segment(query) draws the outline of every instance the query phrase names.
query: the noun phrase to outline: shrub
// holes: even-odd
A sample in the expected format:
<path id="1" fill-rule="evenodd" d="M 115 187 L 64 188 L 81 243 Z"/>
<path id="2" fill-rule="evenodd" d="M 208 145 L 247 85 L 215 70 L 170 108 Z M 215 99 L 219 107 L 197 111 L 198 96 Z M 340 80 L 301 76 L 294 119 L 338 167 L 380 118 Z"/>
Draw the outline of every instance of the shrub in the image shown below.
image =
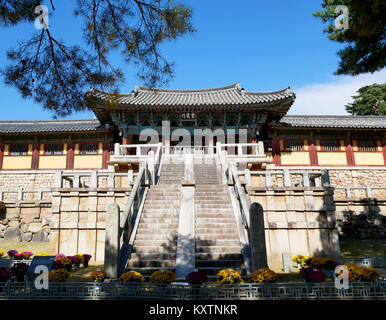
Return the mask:
<path id="1" fill-rule="evenodd" d="M 58 253 L 60 254 L 56 254 L 55 257 L 55 259 L 64 258 L 67 256 L 63 254 Z"/>
<path id="2" fill-rule="evenodd" d="M 105 281 L 106 277 L 106 273 L 105 269 L 99 269 L 92 272 L 91 273 L 91 279 L 95 282 L 101 282 Z"/>
<path id="3" fill-rule="evenodd" d="M 347 263 L 344 265 L 348 268 L 349 274 L 349 281 L 352 282 L 357 281 L 374 282 L 378 280 L 380 275 L 380 272 L 373 268 L 369 267 L 361 267 L 354 263 Z"/>
<path id="4" fill-rule="evenodd" d="M 61 268 L 54 271 L 50 271 L 49 274 L 49 282 L 66 282 L 70 277 L 70 272 L 62 268 Z"/>
<path id="5" fill-rule="evenodd" d="M 325 274 L 319 269 L 311 268 L 302 268 L 300 271 L 300 275 L 304 278 L 306 282 L 324 282 L 326 278 Z"/>
<path id="6" fill-rule="evenodd" d="M 77 264 L 82 263 L 83 263 L 85 259 L 84 259 L 83 255 L 79 254 L 75 255 L 73 257 L 73 263 Z"/>
<path id="7" fill-rule="evenodd" d="M 327 258 L 315 257 L 310 259 L 310 266 L 317 269 L 324 269 L 331 270 L 336 269 L 334 268 L 338 265 L 340 265 L 331 258 Z"/>
<path id="8" fill-rule="evenodd" d="M 222 269 L 224 270 L 220 270 L 217 274 L 217 283 L 220 284 L 227 284 L 244 283 L 244 282 L 239 272 L 233 269 Z"/>
<path id="9" fill-rule="evenodd" d="M 162 271 L 163 270 L 159 270 L 154 272 L 153 272 L 150 278 L 150 282 L 155 283 L 169 283 L 174 282 L 176 277 L 175 273 L 170 270 L 166 270 Z"/>
<path id="10" fill-rule="evenodd" d="M 10 272 L 11 270 L 12 275 L 16 277 L 18 281 L 23 281 L 25 276 L 26 275 L 29 268 L 29 264 L 23 263 L 16 263 L 15 265 L 11 267 Z"/>
<path id="11" fill-rule="evenodd" d="M 19 252 L 16 251 L 18 250 L 12 249 L 7 252 L 7 253 L 10 258 L 14 257 L 15 254 Z"/>
<path id="12" fill-rule="evenodd" d="M 4 282 L 8 281 L 11 277 L 12 275 L 10 269 L 4 267 L 0 267 L 0 282 Z"/>
<path id="13" fill-rule="evenodd" d="M 311 260 L 311 258 L 307 256 L 299 255 L 297 255 L 293 257 L 292 260 L 293 261 L 301 265 L 302 268 L 306 268 L 308 267 Z"/>
<path id="14" fill-rule="evenodd" d="M 139 272 L 133 271 L 128 271 L 126 272 L 120 276 L 119 281 L 126 282 L 144 282 L 145 280 L 145 279 Z"/>
<path id="15" fill-rule="evenodd" d="M 268 268 L 262 268 L 264 269 L 254 271 L 252 275 L 251 279 L 253 282 L 262 283 L 268 283 L 272 282 L 277 281 L 278 277 L 276 273 L 272 270 Z"/>
<path id="16" fill-rule="evenodd" d="M 201 284 L 205 283 L 208 279 L 208 278 L 205 272 L 199 271 L 193 271 L 186 276 L 186 281 L 190 284 Z"/>
<path id="17" fill-rule="evenodd" d="M 24 259 L 30 259 L 33 255 L 33 253 L 29 251 L 23 251 L 20 253 L 24 255 Z"/>
<path id="18" fill-rule="evenodd" d="M 0 256 L 1 258 L 4 254 L 5 256 L 5 252 L 0 250 Z"/>
<path id="19" fill-rule="evenodd" d="M 72 266 L 72 263 L 70 259 L 66 257 L 61 257 L 63 258 L 59 258 L 54 261 L 57 263 L 57 266 L 62 265 L 60 266 L 64 268 L 69 271 L 70 271 Z"/>
<path id="20" fill-rule="evenodd" d="M 106 273 L 104 269 L 100 269 L 96 270 L 91 273 L 91 277 L 94 282 L 102 282 L 104 281 L 106 277 Z"/>

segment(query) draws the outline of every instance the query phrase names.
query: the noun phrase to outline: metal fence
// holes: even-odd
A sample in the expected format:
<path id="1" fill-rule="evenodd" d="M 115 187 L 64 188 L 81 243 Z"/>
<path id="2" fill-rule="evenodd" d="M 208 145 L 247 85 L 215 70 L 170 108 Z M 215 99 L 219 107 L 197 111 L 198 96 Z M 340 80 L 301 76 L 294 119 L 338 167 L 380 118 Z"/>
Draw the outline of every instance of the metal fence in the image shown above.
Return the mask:
<path id="1" fill-rule="evenodd" d="M 0 299 L 114 299 L 178 299 L 193 300 L 198 299 L 202 300 L 231 299 L 251 300 L 296 299 L 386 299 L 386 282 L 379 281 L 372 283 L 350 283 L 348 289 L 336 289 L 333 283 L 290 283 L 258 284 L 252 283 L 220 286 L 215 284 L 191 285 L 170 284 L 166 285 L 149 283 L 131 284 L 126 284 L 118 282 L 96 283 L 50 283 L 48 289 L 36 289 L 32 283 L 25 283 L 9 282 L 0 286 Z"/>

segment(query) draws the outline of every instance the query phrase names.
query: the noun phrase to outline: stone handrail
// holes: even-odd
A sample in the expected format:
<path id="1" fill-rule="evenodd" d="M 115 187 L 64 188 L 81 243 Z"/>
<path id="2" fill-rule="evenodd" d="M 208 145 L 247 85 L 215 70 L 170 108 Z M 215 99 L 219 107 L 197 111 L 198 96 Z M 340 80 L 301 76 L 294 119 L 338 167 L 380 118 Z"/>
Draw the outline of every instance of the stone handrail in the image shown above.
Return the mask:
<path id="1" fill-rule="evenodd" d="M 366 191 L 366 195 L 368 198 L 372 198 L 373 196 L 372 190 L 386 190 L 386 187 L 370 186 L 359 186 L 343 187 L 337 186 L 339 187 L 333 187 L 337 190 L 345 190 L 346 196 L 349 199 L 353 198 L 352 193 L 353 190 L 364 190 Z"/>
<path id="2" fill-rule="evenodd" d="M 156 153 L 157 155 L 159 153 L 162 146 L 162 143 L 154 144 L 128 144 L 124 145 L 122 144 L 116 143 L 114 147 L 114 157 L 123 157 L 128 158 L 132 157 L 147 156 L 148 152 L 153 149 L 156 148 L 155 154 Z M 126 154 L 127 149 L 128 150 L 131 149 L 135 150 L 135 155 L 130 155 Z M 144 148 L 149 149 L 145 154 L 143 151 Z"/>
<path id="3" fill-rule="evenodd" d="M 70 188 L 99 188 L 100 186 L 98 182 L 99 177 L 107 177 L 108 181 L 107 188 L 115 188 L 115 177 L 128 177 L 128 183 L 127 187 L 130 187 L 134 182 L 134 178 L 137 174 L 132 171 L 134 170 L 129 170 L 128 173 L 106 172 L 101 172 L 96 170 L 84 172 L 64 172 L 60 170 L 55 173 L 54 188 L 63 188 L 63 183 L 65 180 L 70 182 Z M 86 185 L 80 181 L 82 177 L 90 179 L 90 184 Z"/>
<path id="4" fill-rule="evenodd" d="M 258 175 L 265 176 L 265 187 L 269 188 L 273 187 L 272 178 L 273 175 L 283 176 L 283 183 L 284 187 L 292 187 L 296 186 L 303 187 L 329 187 L 330 183 L 328 170 L 325 169 L 319 170 L 306 171 L 302 170 L 294 170 L 284 169 L 278 170 L 256 171 L 250 171 L 248 168 L 243 171 L 238 171 L 238 175 L 244 175 L 244 183 L 247 187 L 252 185 L 251 179 L 253 175 Z M 291 175 L 301 175 L 301 179 L 294 183 L 291 178 Z M 316 179 L 316 178 L 320 178 L 320 181 Z"/>
<path id="5" fill-rule="evenodd" d="M 156 172 L 155 165 L 155 156 L 153 151 L 150 151 L 146 158 L 140 164 L 139 171 L 124 209 L 121 213 L 118 204 L 113 204 L 107 207 L 105 237 L 106 237 L 105 254 L 105 268 L 108 278 L 115 280 L 124 269 L 131 254 L 131 250 L 133 242 L 132 232 L 134 232 L 139 221 L 149 185 L 155 183 L 155 176 Z M 136 208 L 133 207 L 136 199 Z M 135 216 L 135 210 L 137 213 Z"/>
<path id="6" fill-rule="evenodd" d="M 6 194 L 17 194 L 17 200 L 20 201 L 29 200 L 33 201 L 31 200 L 33 199 L 25 199 L 25 195 L 28 194 L 37 194 L 37 198 L 33 200 L 34 201 L 38 200 L 39 201 L 43 200 L 43 195 L 44 193 L 51 194 L 51 189 L 28 190 L 21 188 L 18 190 L 0 190 L 0 201 L 2 201 L 6 200 L 4 196 Z"/>
<path id="7" fill-rule="evenodd" d="M 224 150 L 228 151 L 228 157 L 243 156 L 251 157 L 256 156 L 260 156 L 265 157 L 264 149 L 264 145 L 262 141 L 260 141 L 256 143 L 228 143 L 224 144 L 220 142 L 217 142 L 216 146 L 217 148 L 217 152 L 220 152 Z M 248 154 L 247 151 L 247 147 L 251 147 L 252 149 L 252 154 Z M 235 153 L 236 147 L 237 149 L 237 156 Z"/>

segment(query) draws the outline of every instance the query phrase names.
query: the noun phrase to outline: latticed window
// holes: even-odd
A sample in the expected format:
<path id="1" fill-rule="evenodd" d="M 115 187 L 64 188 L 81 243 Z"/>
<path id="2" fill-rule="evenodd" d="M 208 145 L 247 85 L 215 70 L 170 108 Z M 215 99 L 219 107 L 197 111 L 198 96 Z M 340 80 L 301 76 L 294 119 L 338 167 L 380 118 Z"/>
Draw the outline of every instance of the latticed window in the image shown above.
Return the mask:
<path id="1" fill-rule="evenodd" d="M 81 145 L 81 149 L 80 153 L 84 155 L 91 154 L 97 154 L 98 150 L 97 145 L 96 143 L 86 143 Z"/>
<path id="2" fill-rule="evenodd" d="M 28 153 L 28 145 L 26 144 L 14 144 L 12 145 L 11 146 L 10 155 L 27 155 Z"/>
<path id="3" fill-rule="evenodd" d="M 359 151 L 376 151 L 376 147 L 374 141 L 372 140 L 359 140 L 358 143 Z"/>
<path id="4" fill-rule="evenodd" d="M 63 148 L 62 144 L 46 144 L 46 155 L 61 155 L 62 153 Z"/>
<path id="5" fill-rule="evenodd" d="M 264 146 L 264 150 L 270 152 L 272 151 L 272 140 L 263 140 Z"/>
<path id="6" fill-rule="evenodd" d="M 323 140 L 321 143 L 322 147 L 322 150 L 327 151 L 339 151 L 339 145 L 337 140 Z"/>
<path id="7" fill-rule="evenodd" d="M 302 141 L 300 140 L 286 140 L 285 143 L 285 147 L 287 151 L 301 151 L 302 149 Z"/>

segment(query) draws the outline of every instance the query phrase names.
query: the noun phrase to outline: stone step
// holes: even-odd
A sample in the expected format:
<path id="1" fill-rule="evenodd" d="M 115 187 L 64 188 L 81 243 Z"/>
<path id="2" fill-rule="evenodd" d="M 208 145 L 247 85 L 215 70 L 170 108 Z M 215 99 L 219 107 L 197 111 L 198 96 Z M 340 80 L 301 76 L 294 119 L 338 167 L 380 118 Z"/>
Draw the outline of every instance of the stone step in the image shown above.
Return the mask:
<path id="1" fill-rule="evenodd" d="M 206 219 L 204 218 L 213 219 L 219 218 L 220 219 L 224 218 L 231 219 L 233 218 L 234 220 L 234 216 L 233 213 L 230 212 L 226 214 L 224 213 L 197 213 L 196 215 L 196 219 Z"/>
<path id="2" fill-rule="evenodd" d="M 136 240 L 141 240 L 139 241 L 146 240 L 158 240 L 173 241 L 177 241 L 178 237 L 178 234 L 165 234 L 161 233 L 157 234 L 141 233 L 137 233 L 136 236 Z"/>
<path id="3" fill-rule="evenodd" d="M 156 230 L 162 232 L 165 230 L 165 232 L 171 230 L 177 230 L 179 226 L 179 224 L 177 223 L 168 223 L 164 224 L 154 223 L 146 223 L 140 222 L 137 228 L 142 230 L 145 229 L 152 230 Z"/>
<path id="4" fill-rule="evenodd" d="M 234 225 L 228 226 L 222 225 L 220 225 L 216 227 L 206 228 L 196 227 L 195 231 L 197 235 L 203 235 L 210 234 L 217 235 L 219 236 L 224 234 L 228 236 L 233 234 L 234 233 L 236 229 Z"/>
<path id="5" fill-rule="evenodd" d="M 151 210 L 158 209 L 162 210 L 173 209 L 179 209 L 180 206 L 179 205 L 171 204 L 168 202 L 166 202 L 162 204 L 156 204 L 152 202 L 150 202 L 146 204 L 145 203 L 144 210 L 148 210 L 153 209 Z"/>
<path id="6" fill-rule="evenodd" d="M 134 247 L 139 246 L 147 246 L 151 245 L 156 247 L 167 246 L 177 246 L 177 241 L 167 240 L 150 240 L 152 241 L 146 240 L 135 240 L 134 243 Z"/>
<path id="7" fill-rule="evenodd" d="M 236 247 L 240 248 L 240 243 L 238 239 L 208 239 L 204 238 L 196 237 L 196 248 L 202 247 L 204 246 L 206 247 L 211 246 L 215 247 L 232 246 L 238 246 Z M 218 250 L 217 248 L 217 252 L 219 252 Z"/>
<path id="8" fill-rule="evenodd" d="M 141 236 L 142 238 L 147 235 L 150 236 L 155 236 L 153 235 L 162 236 L 174 236 L 178 234 L 177 230 L 175 228 L 171 229 L 158 229 L 160 230 L 154 229 L 142 228 L 138 228 L 137 234 L 136 236 Z M 137 237 L 136 237 L 136 239 L 140 239 Z"/>
<path id="9" fill-rule="evenodd" d="M 205 245 L 200 245 L 196 243 L 196 254 L 214 254 L 220 252 L 222 253 L 220 254 L 239 254 L 241 251 L 239 244 L 230 246 L 230 245 L 217 246 Z"/>
<path id="10" fill-rule="evenodd" d="M 144 245 L 137 245 L 133 247 L 133 253 L 149 254 L 156 253 L 165 253 L 169 254 L 174 253 L 176 252 L 177 248 L 176 246 L 167 245 L 163 246 L 156 246 L 150 245 L 147 243 Z"/>
<path id="11" fill-rule="evenodd" d="M 175 260 L 176 258 L 176 253 L 162 253 L 156 252 L 154 253 L 132 253 L 131 255 L 131 259 L 136 260 Z"/>
<path id="12" fill-rule="evenodd" d="M 197 222 L 196 220 L 195 226 L 196 230 L 203 229 L 216 229 L 220 228 L 223 229 L 223 228 L 227 229 L 231 229 L 235 230 L 236 229 L 236 225 L 233 221 L 233 223 L 223 223 L 217 222 L 213 223 L 201 222 Z M 228 232 L 228 230 L 225 231 Z"/>
<path id="13" fill-rule="evenodd" d="M 143 209 L 143 213 L 148 214 L 164 214 L 164 216 L 171 215 L 172 215 L 179 212 L 180 209 L 178 208 L 169 208 L 165 209 L 159 208 L 150 208 L 146 207 Z"/>
<path id="14" fill-rule="evenodd" d="M 227 223 L 234 223 L 235 221 L 233 217 L 231 218 L 206 218 L 196 217 L 195 224 L 196 222 L 196 226 L 199 226 L 203 224 L 210 224 Z"/>
<path id="15" fill-rule="evenodd" d="M 130 259 L 128 265 L 130 267 L 150 267 L 155 268 L 166 267 L 170 267 L 175 268 L 176 264 L 176 260 L 146 260 Z"/>
<path id="16" fill-rule="evenodd" d="M 167 224 L 171 223 L 172 224 L 179 223 L 179 218 L 153 218 L 147 217 L 145 218 L 141 217 L 141 221 L 145 223 L 151 223 L 155 224 L 155 225 L 159 223 L 160 224 Z"/>
<path id="17" fill-rule="evenodd" d="M 232 240 L 238 241 L 239 239 L 238 235 L 237 234 L 221 233 L 216 233 L 221 231 L 220 230 L 213 230 L 212 228 L 212 232 L 208 233 L 201 233 L 197 231 L 196 232 L 196 240 L 206 241 L 210 241 L 215 240 L 215 241 Z"/>
<path id="18" fill-rule="evenodd" d="M 196 203 L 196 208 L 201 209 L 199 210 L 210 209 L 228 209 L 231 204 L 223 203 L 218 203 L 216 204 L 212 203 L 198 202 L 200 203 Z"/>
<path id="19" fill-rule="evenodd" d="M 243 255 L 240 253 L 222 253 L 224 252 L 218 253 L 203 253 L 199 252 L 195 254 L 196 260 L 243 260 Z"/>

